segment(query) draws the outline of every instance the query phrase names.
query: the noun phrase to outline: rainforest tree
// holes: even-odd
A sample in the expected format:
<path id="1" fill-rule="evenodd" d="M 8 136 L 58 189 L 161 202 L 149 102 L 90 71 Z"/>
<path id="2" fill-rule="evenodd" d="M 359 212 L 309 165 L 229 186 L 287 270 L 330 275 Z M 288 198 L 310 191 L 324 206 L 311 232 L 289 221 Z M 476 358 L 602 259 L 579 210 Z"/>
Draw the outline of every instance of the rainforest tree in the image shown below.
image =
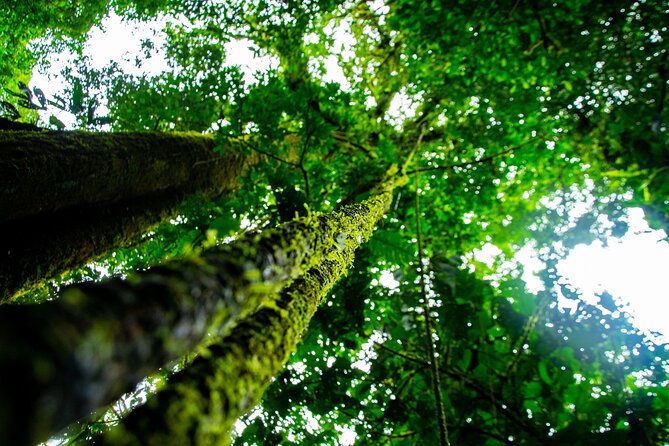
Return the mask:
<path id="1" fill-rule="evenodd" d="M 185 196 L 195 193 L 211 198 L 233 189 L 245 165 L 254 161 L 231 150 L 224 156 L 217 155 L 214 150 L 216 143 L 213 137 L 192 134 L 44 132 L 32 130 L 25 131 L 6 131 L 0 144 L 0 172 L 4 179 L 0 238 L 3 246 L 0 274 L 0 301 L 8 300 L 26 292 L 45 279 L 85 263 L 115 247 L 134 243 L 138 237 L 162 219 L 175 216 L 178 205 Z M 231 148 L 240 141 L 227 141 Z"/>
<path id="2" fill-rule="evenodd" d="M 123 352 L 126 345 L 151 346 L 143 362 L 119 362 L 100 355 L 93 362 L 100 375 L 122 374 L 124 385 L 96 403 L 105 405 L 144 375 L 159 388 L 138 392 L 70 429 L 64 441 L 121 444 L 195 443 L 288 444 L 656 444 L 668 441 L 667 349 L 636 328 L 612 295 L 602 294 L 597 302 L 586 302 L 558 276 L 556 265 L 576 244 L 626 233 L 625 208 L 642 207 L 652 227 L 669 229 L 669 160 L 665 106 L 667 95 L 667 7 L 660 2 L 579 0 L 558 2 L 511 0 L 493 2 L 327 1 L 271 2 L 158 0 L 150 2 L 100 2 L 99 12 L 111 8 L 129 18 L 168 17 L 163 48 L 171 68 L 160 75 L 130 75 L 118 63 L 96 70 L 83 55 L 65 70 L 69 85 L 46 109 L 69 108 L 82 129 L 99 132 L 196 132 L 215 135 L 217 154 L 258 160 L 244 171 L 236 191 L 221 198 L 194 194 L 180 205 L 177 216 L 137 233 L 134 245 L 114 248 L 93 264 L 51 269 L 65 283 L 99 278 L 101 270 L 129 279 L 75 286 L 48 307 L 6 307 L 5 322 L 2 336 L 30 352 L 75 313 L 87 321 L 75 337 Z M 18 402 L 23 387 L 37 421 L 16 415 L 10 439 L 43 439 L 53 414 L 40 415 L 43 395 L 23 384 L 11 390 Z M 15 76 L 5 78 L 4 108 L 28 121 L 35 118 L 29 95 Z M 270 62 L 249 81 L 226 52 L 240 40 Z M 157 320 L 119 327 L 109 322 L 142 308 L 141 291 L 126 301 L 107 289 L 128 290 L 139 283 Z M 516 253 L 529 244 L 544 264 L 538 288 L 527 289 Z M 4 38 L 5 48 L 19 46 L 60 23 L 47 18 L 33 25 L 16 24 L 17 39 Z M 269 261 L 297 256 L 299 265 L 275 284 L 262 274 Z M 65 365 L 81 351 L 70 341 L 45 349 Z M 72 392 L 82 374 L 64 373 L 56 391 Z M 146 40 L 137 65 L 162 48 L 158 41 Z M 488 264 L 474 253 L 491 244 L 501 252 Z M 8 349 L 2 355 L 4 364 L 34 361 Z M 223 298 L 244 295 L 248 282 L 261 289 L 252 301 Z M 104 314 L 95 319 L 96 299 L 115 310 Z M 233 419 L 245 413 L 232 440 L 227 439 Z M 308 227 L 321 244 L 301 243 Z M 197 164 L 191 178 L 216 174 Z M 39 291 L 23 295 L 23 301 L 48 299 Z M 171 295 L 180 295 L 187 304 L 172 306 Z M 34 61 L 49 49 L 31 47 Z M 88 161 L 104 173 L 104 158 Z M 2 386 L 21 381 L 9 373 Z M 102 117 L 97 109 L 104 100 L 109 112 Z M 183 343 L 178 332 L 196 333 Z M 372 206 L 374 218 L 359 214 Z M 141 186 L 127 177 L 130 191 Z M 63 13 L 55 4 L 49 14 Z"/>

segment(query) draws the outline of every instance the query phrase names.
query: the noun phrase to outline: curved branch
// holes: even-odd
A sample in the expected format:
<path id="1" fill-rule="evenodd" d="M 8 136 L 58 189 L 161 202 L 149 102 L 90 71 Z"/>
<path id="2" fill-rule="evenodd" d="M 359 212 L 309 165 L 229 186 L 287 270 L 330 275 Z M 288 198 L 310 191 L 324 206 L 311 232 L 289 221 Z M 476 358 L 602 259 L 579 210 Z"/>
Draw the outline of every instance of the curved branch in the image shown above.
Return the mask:
<path id="1" fill-rule="evenodd" d="M 544 311 L 548 304 L 548 299 L 541 299 L 532 315 L 528 319 L 525 324 L 521 335 L 515 346 L 516 353 L 508 364 L 503 375 L 504 379 L 508 380 L 510 378 L 511 374 L 515 372 L 524 351 L 523 346 L 527 343 L 530 336 L 534 331 L 537 323 L 542 312 Z"/>
<path id="2" fill-rule="evenodd" d="M 665 99 L 667 95 L 667 70 L 665 66 L 669 54 L 665 52 L 660 62 L 660 66 L 658 70 L 658 74 L 661 82 L 661 89 L 656 112 L 656 120 L 661 124 L 657 126 L 658 132 L 662 122 L 663 114 L 665 106 Z"/>
<path id="3" fill-rule="evenodd" d="M 332 138 L 339 143 L 347 147 L 351 147 L 359 150 L 363 152 L 367 156 L 371 158 L 378 158 L 375 152 L 371 149 L 359 143 L 352 141 L 348 139 L 343 131 L 338 130 L 334 130 L 331 134 Z"/>
<path id="4" fill-rule="evenodd" d="M 403 433 L 397 434 L 385 434 L 384 436 L 389 439 L 398 439 L 409 438 L 416 435 L 416 432 L 412 431 L 408 431 Z"/>
<path id="5" fill-rule="evenodd" d="M 426 133 L 425 125 L 423 124 L 420 131 L 418 138 L 417 138 L 413 148 L 406 158 L 402 165 L 400 172 L 403 176 L 407 174 L 407 169 L 421 144 Z M 418 209 L 415 210 L 418 211 Z"/>
<path id="6" fill-rule="evenodd" d="M 478 160 L 443 166 L 428 167 L 415 169 L 407 172 L 407 175 L 431 171 L 440 171 L 451 170 L 455 168 L 468 168 L 471 166 L 485 163 L 499 157 L 506 155 L 526 146 L 535 140 L 534 138 L 520 144 L 494 154 L 482 158 Z"/>

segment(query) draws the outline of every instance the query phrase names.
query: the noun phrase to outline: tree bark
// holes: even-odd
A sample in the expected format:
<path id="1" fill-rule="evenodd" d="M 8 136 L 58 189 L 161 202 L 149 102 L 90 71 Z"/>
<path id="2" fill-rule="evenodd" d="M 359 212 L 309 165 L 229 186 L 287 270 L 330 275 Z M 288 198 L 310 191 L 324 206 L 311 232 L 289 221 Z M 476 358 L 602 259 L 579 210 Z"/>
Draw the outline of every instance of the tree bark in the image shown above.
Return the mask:
<path id="1" fill-rule="evenodd" d="M 372 197 L 361 204 L 348 206 L 338 213 L 333 213 L 333 217 L 345 222 L 336 237 L 330 238 L 332 247 L 325 255 L 318 256 L 320 260 L 279 294 L 267 296 L 256 312 L 240 320 L 222 340 L 206 347 L 190 364 L 170 377 L 165 388 L 149 398 L 148 402 L 129 413 L 119 425 L 97 440 L 96 444 L 132 446 L 144 445 L 155 446 L 192 444 L 203 445 L 226 445 L 230 443 L 230 432 L 236 420 L 259 403 L 264 390 L 289 359 L 319 305 L 336 282 L 352 263 L 355 249 L 370 236 L 375 225 L 390 205 L 391 194 L 387 192 Z"/>
<path id="2" fill-rule="evenodd" d="M 212 198 L 237 187 L 237 178 L 251 161 L 240 154 L 236 147 L 227 147 L 223 156 L 214 153 L 216 143 L 212 137 L 193 134 L 130 133 L 102 134 L 80 132 L 2 131 L 0 135 L 0 273 L 0 303 L 9 301 L 21 290 L 27 290 L 41 281 L 90 261 L 115 247 L 129 245 L 156 223 L 175 214 L 179 203 L 188 194 L 199 193 Z"/>
<path id="3" fill-rule="evenodd" d="M 235 322 L 254 312 L 277 312 L 282 327 L 289 329 L 294 322 L 277 305 L 275 296 L 294 279 L 309 270 L 334 259 L 348 263 L 348 252 L 368 236 L 388 205 L 392 192 L 387 191 L 364 203 L 319 216 L 309 216 L 260 233 L 250 233 L 231 244 L 210 249 L 198 257 L 150 269 L 124 280 L 116 279 L 99 284 L 89 283 L 76 285 L 66 290 L 60 300 L 36 306 L 6 306 L 0 309 L 0 363 L 13 365 L 0 368 L 0 444 L 20 445 L 43 440 L 53 432 L 111 402 L 134 387 L 142 378 L 191 351 L 211 334 L 223 337 Z M 241 348 L 234 348 L 242 369 L 230 369 L 242 373 L 267 352 L 258 353 Z M 271 371 L 284 361 L 292 348 L 275 344 L 269 349 L 282 357 L 271 359 Z M 263 386 L 247 384 L 254 388 L 245 398 L 258 399 L 254 396 Z M 242 400 L 230 401 L 230 407 L 238 407 Z M 264 335 L 274 337 L 268 327 Z M 323 275 L 330 273 L 323 271 L 311 273 Z"/>
<path id="4" fill-rule="evenodd" d="M 167 190 L 179 190 L 187 193 L 219 187 L 223 190 L 230 182 L 222 159 L 213 152 L 216 142 L 213 137 L 194 133 L 93 133 L 77 131 L 1 131 L 0 136 L 0 176 L 3 180 L 0 189 L 0 223 L 43 213 L 48 213 L 71 207 L 93 204 L 121 202 Z"/>

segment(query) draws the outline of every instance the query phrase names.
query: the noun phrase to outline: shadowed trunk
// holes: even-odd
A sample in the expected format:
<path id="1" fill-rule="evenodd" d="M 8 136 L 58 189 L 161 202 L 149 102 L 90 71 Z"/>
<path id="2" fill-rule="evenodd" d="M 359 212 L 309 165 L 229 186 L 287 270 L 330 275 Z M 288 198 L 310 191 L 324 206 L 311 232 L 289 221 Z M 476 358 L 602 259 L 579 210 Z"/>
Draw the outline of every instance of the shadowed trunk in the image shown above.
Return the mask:
<path id="1" fill-rule="evenodd" d="M 129 246 L 153 225 L 176 213 L 178 205 L 185 196 L 196 192 L 211 198 L 234 189 L 244 168 L 250 161 L 238 153 L 232 140 L 222 156 L 214 152 L 216 143 L 212 137 L 194 134 L 128 133 L 99 134 L 82 132 L 1 131 L 0 136 L 0 286 L 0 302 L 10 301 L 19 290 L 26 290 L 44 280 L 90 261 L 115 247 Z"/>
<path id="2" fill-rule="evenodd" d="M 181 191 L 187 193 L 203 190 L 222 191 L 229 183 L 229 175 L 221 158 L 213 152 L 216 143 L 213 137 L 199 134 L 159 133 L 94 133 L 75 131 L 1 131 L 0 136 L 0 223 L 43 213 L 53 212 L 71 207 L 94 204 L 121 202 L 167 190 Z"/>

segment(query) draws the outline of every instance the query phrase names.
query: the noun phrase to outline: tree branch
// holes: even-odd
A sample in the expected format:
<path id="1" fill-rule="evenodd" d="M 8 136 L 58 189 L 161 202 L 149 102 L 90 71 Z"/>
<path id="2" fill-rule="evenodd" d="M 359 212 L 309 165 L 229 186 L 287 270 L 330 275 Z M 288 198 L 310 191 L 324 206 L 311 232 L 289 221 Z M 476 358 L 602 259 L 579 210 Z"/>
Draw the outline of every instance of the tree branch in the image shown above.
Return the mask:
<path id="1" fill-rule="evenodd" d="M 516 354 L 512 357 L 511 361 L 508 365 L 503 376 L 504 380 L 508 380 L 511 374 L 515 372 L 524 350 L 523 345 L 527 343 L 529 337 L 534 330 L 539 320 L 540 316 L 548 305 L 548 299 L 540 299 L 534 312 L 528 319 L 523 328 L 523 332 L 515 346 L 516 350 Z"/>
<path id="2" fill-rule="evenodd" d="M 419 174 L 415 178 L 415 206 L 416 226 L 418 249 L 419 284 L 421 291 L 423 303 L 425 333 L 431 374 L 431 378 L 435 401 L 439 430 L 440 446 L 449 446 L 448 431 L 441 391 L 441 386 L 439 373 L 438 358 L 435 352 L 433 340 L 433 331 L 431 322 L 429 302 L 427 292 L 423 260 L 423 250 L 421 228 L 419 193 Z M 402 169 L 406 169 L 406 166 L 416 151 L 422 138 L 423 133 L 422 131 L 413 150 Z"/>
<path id="3" fill-rule="evenodd" d="M 348 139 L 343 131 L 335 130 L 331 134 L 332 138 L 336 141 L 345 146 L 354 148 L 359 150 L 363 153 L 370 158 L 374 159 L 378 157 L 376 153 L 373 152 L 373 150 L 359 143 L 352 141 Z"/>
<path id="4" fill-rule="evenodd" d="M 467 168 L 473 165 L 485 163 L 494 159 L 511 153 L 529 144 L 534 141 L 534 138 L 520 144 L 494 154 L 492 154 L 479 160 L 460 163 L 451 165 L 420 168 L 409 171 L 406 171 L 407 175 L 431 171 L 440 171 L 451 170 L 455 168 Z"/>
<path id="5" fill-rule="evenodd" d="M 295 167 L 299 167 L 299 165 L 295 163 L 285 160 L 279 157 L 278 156 L 260 149 L 247 141 L 243 141 L 242 143 L 253 150 L 260 154 L 264 155 L 268 157 L 276 160 L 280 162 L 281 163 Z"/>
<path id="6" fill-rule="evenodd" d="M 411 362 L 417 363 L 422 366 L 428 366 L 429 364 L 428 362 L 411 356 L 393 349 L 383 344 L 375 344 L 380 348 L 389 352 L 395 355 L 403 358 Z"/>
<path id="7" fill-rule="evenodd" d="M 396 397 L 400 397 L 402 393 L 406 387 L 411 381 L 417 373 L 423 369 L 422 366 L 421 368 L 417 368 L 413 370 L 405 377 L 404 382 L 401 383 L 398 387 L 395 392 Z M 425 367 L 427 367 L 427 364 L 425 364 Z"/>
<path id="8" fill-rule="evenodd" d="M 302 148 L 297 166 L 302 173 L 304 181 L 305 187 L 305 194 L 308 202 L 310 200 L 310 189 L 309 182 L 308 173 L 303 164 L 309 143 L 312 134 L 309 127 L 309 111 L 310 107 L 308 102 L 307 104 L 304 121 L 305 125 L 305 140 Z"/>
<path id="9" fill-rule="evenodd" d="M 538 439 L 540 443 L 546 441 L 546 437 L 536 430 L 536 428 L 518 415 L 518 410 L 511 410 L 513 405 L 504 400 L 503 396 L 497 392 L 493 392 L 497 401 L 498 406 L 502 409 L 501 413 L 510 421 L 522 429 L 534 438 Z M 487 401 L 486 395 L 490 392 L 482 385 L 469 376 L 454 368 L 440 368 L 440 372 L 450 377 L 461 381 L 472 390 L 476 392 L 479 396 Z"/>
<path id="10" fill-rule="evenodd" d="M 413 431 L 410 431 L 399 434 L 385 434 L 384 436 L 389 439 L 396 439 L 409 438 L 416 435 L 417 434 Z"/>
<path id="11" fill-rule="evenodd" d="M 667 90 L 667 70 L 665 66 L 669 54 L 665 52 L 660 62 L 660 66 L 658 69 L 658 73 L 661 84 L 660 98 L 657 102 L 656 120 L 660 121 L 659 122 L 657 128 L 658 133 L 662 123 L 663 114 L 665 105 L 665 101 Z"/>

